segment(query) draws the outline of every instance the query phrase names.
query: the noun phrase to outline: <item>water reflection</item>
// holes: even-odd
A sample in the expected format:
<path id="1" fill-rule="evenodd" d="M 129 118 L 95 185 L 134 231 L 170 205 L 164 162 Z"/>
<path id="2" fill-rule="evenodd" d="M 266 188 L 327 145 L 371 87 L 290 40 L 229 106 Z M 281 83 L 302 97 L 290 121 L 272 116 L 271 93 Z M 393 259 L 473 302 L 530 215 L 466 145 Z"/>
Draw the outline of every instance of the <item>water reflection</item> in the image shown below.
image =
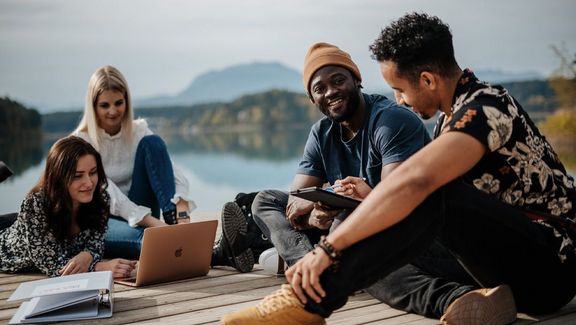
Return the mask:
<path id="1" fill-rule="evenodd" d="M 190 181 L 190 193 L 202 211 L 218 211 L 225 202 L 232 200 L 238 192 L 249 192 L 267 188 L 288 189 L 300 159 L 309 129 L 303 129 L 269 132 L 201 133 L 188 136 L 181 136 L 173 134 L 160 134 L 166 141 L 174 163 L 182 169 Z M 37 181 L 44 166 L 44 158 L 50 146 L 56 141 L 55 137 L 45 139 L 13 139 L 0 141 L 0 159 L 9 165 L 16 174 L 0 184 L 0 213 L 16 212 L 24 196 Z M 561 141 L 561 143 L 552 143 L 571 175 L 576 175 L 576 141 Z"/>
<path id="2" fill-rule="evenodd" d="M 307 128 L 270 133 L 264 132 L 217 133 L 196 134 L 187 136 L 158 133 L 166 140 L 173 162 L 182 169 L 190 181 L 190 193 L 202 211 L 218 211 L 225 202 L 233 200 L 237 192 L 248 192 L 268 188 L 288 189 L 294 174 L 308 134 Z M 15 141 L 9 143 L 2 149 L 12 154 L 2 154 L 3 159 L 17 174 L 0 184 L 0 213 L 16 212 L 23 198 L 38 179 L 44 165 L 44 158 L 51 145 L 56 141 L 57 136 L 47 140 L 36 142 L 33 150 L 34 154 L 29 154 L 29 146 Z M 21 157 L 14 160 L 10 157 Z"/>
<path id="3" fill-rule="evenodd" d="M 179 135 L 175 136 L 159 133 L 165 140 L 169 147 L 171 152 L 177 153 L 182 152 L 193 152 L 199 154 L 229 153 L 251 159 L 259 159 L 269 161 L 283 161 L 299 157 L 302 153 L 302 149 L 308 135 L 308 129 L 290 129 L 292 130 L 274 131 L 225 132 L 211 133 L 199 133 L 188 136 L 183 136 Z"/>
<path id="4" fill-rule="evenodd" d="M 14 173 L 12 177 L 16 177 L 28 169 L 39 164 L 43 158 L 44 154 L 44 150 L 42 144 L 42 137 L 38 136 L 18 139 L 14 138 L 6 139 L 0 139 L 0 159 L 9 166 Z"/>

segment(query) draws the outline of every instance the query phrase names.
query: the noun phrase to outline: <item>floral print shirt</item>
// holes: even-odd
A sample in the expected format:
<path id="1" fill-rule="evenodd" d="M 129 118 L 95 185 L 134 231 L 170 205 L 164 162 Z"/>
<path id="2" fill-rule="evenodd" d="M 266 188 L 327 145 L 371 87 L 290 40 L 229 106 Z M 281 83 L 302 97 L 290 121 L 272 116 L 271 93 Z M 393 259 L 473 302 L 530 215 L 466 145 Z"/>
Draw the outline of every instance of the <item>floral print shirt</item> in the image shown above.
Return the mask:
<path id="1" fill-rule="evenodd" d="M 39 271 L 50 276 L 59 276 L 59 270 L 66 265 L 71 258 L 83 251 L 89 252 L 94 257 L 88 271 L 93 271 L 95 264 L 101 260 L 104 252 L 104 239 L 105 231 L 99 231 L 92 229 L 83 230 L 71 240 L 63 242 L 57 241 L 53 234 L 46 229 L 47 217 L 44 212 L 44 196 L 42 191 L 29 194 L 22 203 L 20 212 L 14 224 L 8 228 L 0 230 L 0 271 L 5 272 L 32 271 Z"/>
<path id="2" fill-rule="evenodd" d="M 484 144 L 488 151 L 474 167 L 463 176 L 464 181 L 487 193 L 496 196 L 503 202 L 537 213 L 550 215 L 554 218 L 539 219 L 534 221 L 552 229 L 560 243 L 559 256 L 561 261 L 576 253 L 574 232 L 567 232 L 565 226 L 551 220 L 560 219 L 563 224 L 573 224 L 576 220 L 576 192 L 573 178 L 569 175 L 550 145 L 520 105 L 504 88 L 480 82 L 470 70 L 466 69 L 458 83 L 453 100 L 452 116 L 444 121 L 440 117 L 435 134 L 453 131 L 463 132 L 472 136 Z"/>

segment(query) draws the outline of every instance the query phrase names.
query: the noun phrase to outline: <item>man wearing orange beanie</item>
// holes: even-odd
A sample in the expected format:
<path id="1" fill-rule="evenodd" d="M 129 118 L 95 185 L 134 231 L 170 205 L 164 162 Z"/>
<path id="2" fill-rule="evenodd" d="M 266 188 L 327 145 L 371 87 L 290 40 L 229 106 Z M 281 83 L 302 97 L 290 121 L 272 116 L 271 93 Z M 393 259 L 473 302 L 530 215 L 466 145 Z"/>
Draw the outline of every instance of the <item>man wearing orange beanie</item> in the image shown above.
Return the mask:
<path id="1" fill-rule="evenodd" d="M 331 313 L 346 304 L 349 295 L 417 258 L 435 242 L 440 242 L 465 265 L 467 270 L 484 288 L 465 293 L 447 308 L 441 320 L 445 324 L 492 325 L 509 324 L 516 319 L 517 311 L 532 314 L 554 313 L 576 297 L 576 191 L 574 180 L 528 114 L 506 89 L 478 80 L 472 71 L 459 66 L 455 57 L 450 28 L 437 17 L 417 12 L 406 14 L 385 28 L 370 48 L 385 80 L 398 94 L 401 103 L 405 103 L 425 119 L 440 113 L 434 140 L 404 162 L 373 189 L 368 197 L 333 231 L 320 241 L 317 247 L 297 261 L 285 274 L 291 286 L 266 297 L 259 306 L 241 313 L 237 318 L 250 314 L 250 324 L 265 317 L 268 324 L 296 323 L 294 315 L 298 314 L 310 324 L 322 324 Z"/>
<path id="2" fill-rule="evenodd" d="M 311 46 L 305 56 L 303 74 L 303 86 L 310 99 L 325 116 L 312 126 L 302 158 L 291 186 L 292 190 L 315 186 L 321 187 L 329 183 L 337 193 L 362 199 L 385 177 L 397 166 L 430 141 L 425 127 L 413 112 L 380 95 L 368 95 L 361 92 L 361 73 L 349 54 L 329 43 L 316 43 Z M 263 232 L 272 242 L 280 255 L 289 266 L 293 265 L 308 252 L 312 251 L 321 237 L 336 228 L 340 222 L 346 218 L 351 210 L 334 210 L 327 206 L 297 198 L 284 191 L 264 190 L 257 195 L 252 206 L 254 220 Z M 254 308 L 225 316 L 223 323 L 268 323 L 268 319 Z M 318 316 L 296 308 L 287 308 L 287 316 L 299 323 L 306 323 Z M 380 283 L 374 289 L 381 292 L 395 284 L 396 277 L 404 277 L 406 273 L 401 272 Z M 300 303 L 288 287 L 282 287 L 284 293 L 296 307 Z M 397 300 L 408 296 L 411 290 L 405 289 L 393 291 Z M 389 297 L 375 296 L 389 303 Z M 428 283 L 430 279 L 419 279 Z"/>
<path id="3" fill-rule="evenodd" d="M 341 50 L 332 44 L 322 42 L 311 45 L 305 58 L 303 76 L 303 83 L 306 90 L 312 101 L 314 101 L 310 93 L 310 80 L 315 72 L 321 68 L 328 65 L 338 66 L 347 69 L 360 84 L 362 80 L 360 72 L 358 68 L 351 58 L 349 54 Z"/>

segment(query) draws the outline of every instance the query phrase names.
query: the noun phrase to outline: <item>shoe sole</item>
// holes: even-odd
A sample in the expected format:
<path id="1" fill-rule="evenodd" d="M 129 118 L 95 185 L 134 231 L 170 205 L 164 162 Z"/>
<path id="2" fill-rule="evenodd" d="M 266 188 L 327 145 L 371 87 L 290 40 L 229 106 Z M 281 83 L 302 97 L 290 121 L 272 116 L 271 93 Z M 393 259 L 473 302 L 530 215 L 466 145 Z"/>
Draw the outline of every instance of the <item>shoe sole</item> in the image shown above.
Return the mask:
<path id="1" fill-rule="evenodd" d="M 477 292 L 471 292 L 458 299 L 463 299 L 457 308 L 448 313 L 451 315 L 446 315 L 441 318 L 442 324 L 456 324 L 479 325 L 499 325 L 508 324 L 516 320 L 516 308 L 512 292 L 509 286 L 505 285 L 501 285 L 494 288 L 484 294 Z"/>
<path id="2" fill-rule="evenodd" d="M 222 230 L 225 241 L 224 242 L 224 249 L 227 251 L 228 255 L 233 257 L 231 261 L 234 268 L 243 273 L 250 272 L 253 268 L 255 262 L 252 250 L 248 248 L 237 254 L 236 249 L 238 240 L 246 237 L 248 229 L 246 220 L 242 211 L 238 205 L 234 202 L 229 202 L 224 205 L 221 219 L 222 221 Z"/>

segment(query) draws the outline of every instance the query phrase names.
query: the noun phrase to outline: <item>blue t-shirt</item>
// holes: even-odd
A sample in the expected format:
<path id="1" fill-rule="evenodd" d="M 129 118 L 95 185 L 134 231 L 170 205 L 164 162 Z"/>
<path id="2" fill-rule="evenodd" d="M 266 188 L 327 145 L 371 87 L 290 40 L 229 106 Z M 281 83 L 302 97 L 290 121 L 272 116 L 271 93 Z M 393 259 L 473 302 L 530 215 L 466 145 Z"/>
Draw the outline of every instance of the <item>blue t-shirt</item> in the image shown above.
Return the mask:
<path id="1" fill-rule="evenodd" d="M 363 125 L 354 138 L 344 142 L 341 130 L 341 125 L 325 117 L 314 124 L 311 129 L 297 173 L 321 178 L 333 185 L 337 179 L 342 179 L 348 176 L 365 177 L 369 185 L 373 187 L 380 182 L 382 166 L 392 163 L 403 161 L 431 141 L 429 135 L 421 120 L 411 111 L 380 95 L 371 95 L 363 94 L 366 105 L 366 117 Z"/>

